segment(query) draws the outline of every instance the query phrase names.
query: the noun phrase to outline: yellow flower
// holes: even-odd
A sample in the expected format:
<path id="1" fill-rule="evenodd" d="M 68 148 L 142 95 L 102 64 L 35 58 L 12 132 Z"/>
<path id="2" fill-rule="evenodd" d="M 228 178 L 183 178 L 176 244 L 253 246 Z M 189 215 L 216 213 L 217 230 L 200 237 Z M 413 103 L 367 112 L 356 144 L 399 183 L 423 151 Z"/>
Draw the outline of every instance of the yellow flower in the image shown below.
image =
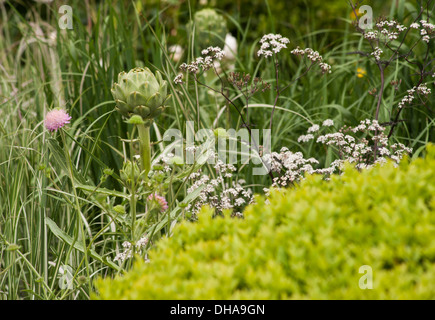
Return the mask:
<path id="1" fill-rule="evenodd" d="M 350 15 L 349 15 L 352 20 L 356 20 L 356 15 L 359 17 L 361 17 L 363 14 L 363 12 L 359 12 L 359 10 L 360 9 L 356 8 L 356 14 L 355 16 L 355 12 L 352 10 L 351 9 Z"/>
<path id="2" fill-rule="evenodd" d="M 359 78 L 363 78 L 367 73 L 365 69 L 358 67 L 357 70 L 357 77 Z"/>

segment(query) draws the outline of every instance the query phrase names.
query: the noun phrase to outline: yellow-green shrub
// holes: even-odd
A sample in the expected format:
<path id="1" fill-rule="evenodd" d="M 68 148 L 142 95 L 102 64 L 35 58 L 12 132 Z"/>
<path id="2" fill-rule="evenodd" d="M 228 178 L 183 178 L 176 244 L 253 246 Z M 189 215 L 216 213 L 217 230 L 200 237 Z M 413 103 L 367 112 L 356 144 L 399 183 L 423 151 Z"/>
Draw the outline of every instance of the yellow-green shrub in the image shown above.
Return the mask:
<path id="1" fill-rule="evenodd" d="M 100 295 L 94 298 L 111 299 L 324 299 L 380 298 L 391 299 L 415 298 L 435 299 L 435 146 L 429 146 L 427 158 L 414 160 L 409 164 L 406 159 L 397 169 L 391 163 L 360 173 L 348 166 L 343 176 L 335 176 L 328 182 L 316 176 L 308 177 L 298 188 L 273 193 L 268 205 L 263 197 L 245 211 L 245 219 L 210 218 L 210 211 L 204 210 L 198 223 L 183 223 L 177 227 L 172 238 L 161 240 L 150 254 L 151 263 L 138 262 L 129 273 L 114 280 L 100 280 L 97 286 Z M 363 265 L 370 265 L 373 271 L 373 289 L 359 289 L 359 268 Z"/>

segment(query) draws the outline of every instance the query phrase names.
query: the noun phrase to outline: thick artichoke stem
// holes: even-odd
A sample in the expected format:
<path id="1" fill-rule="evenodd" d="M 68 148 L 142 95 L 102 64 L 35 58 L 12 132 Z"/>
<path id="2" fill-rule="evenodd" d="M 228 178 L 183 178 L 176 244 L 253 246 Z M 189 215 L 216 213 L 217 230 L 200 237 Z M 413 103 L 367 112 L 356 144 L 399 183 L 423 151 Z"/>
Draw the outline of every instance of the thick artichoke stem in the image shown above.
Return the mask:
<path id="1" fill-rule="evenodd" d="M 140 146 L 141 158 L 142 168 L 145 172 L 145 176 L 147 176 L 151 168 L 151 157 L 150 136 L 150 126 L 148 125 L 140 124 L 136 127 L 138 127 L 139 136 L 140 140 Z"/>

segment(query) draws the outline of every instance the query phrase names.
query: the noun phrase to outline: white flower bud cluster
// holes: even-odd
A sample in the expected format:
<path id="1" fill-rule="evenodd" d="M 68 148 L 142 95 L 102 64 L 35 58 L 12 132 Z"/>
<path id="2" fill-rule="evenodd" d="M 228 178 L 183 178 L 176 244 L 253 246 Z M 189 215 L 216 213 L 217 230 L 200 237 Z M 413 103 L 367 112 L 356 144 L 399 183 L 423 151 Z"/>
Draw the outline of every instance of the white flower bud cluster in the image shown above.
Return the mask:
<path id="1" fill-rule="evenodd" d="M 308 128 L 307 132 L 309 133 L 313 133 L 319 131 L 320 127 L 319 125 L 315 124 L 313 125 L 309 128 Z"/>
<path id="2" fill-rule="evenodd" d="M 407 90 L 407 94 L 401 101 L 398 105 L 399 109 L 403 108 L 406 104 L 410 105 L 413 101 L 415 98 L 415 93 L 419 93 L 418 94 L 427 96 L 432 93 L 430 88 L 429 88 L 424 84 L 420 84 L 419 87 L 415 86 L 411 89 Z"/>
<path id="3" fill-rule="evenodd" d="M 286 44 L 290 42 L 288 38 L 284 37 L 283 37 L 279 34 L 266 34 L 268 35 L 264 35 L 260 41 L 261 45 L 260 50 L 258 50 L 257 55 L 259 56 L 263 56 L 266 58 L 272 56 L 274 52 L 275 54 L 281 51 L 282 49 L 287 48 Z"/>
<path id="4" fill-rule="evenodd" d="M 431 23 L 430 23 L 426 20 L 421 20 L 420 23 L 415 22 L 410 25 L 410 28 L 413 29 L 419 30 L 422 37 L 422 40 L 429 44 L 431 38 L 432 37 L 430 36 L 435 34 L 435 25 Z"/>
<path id="5" fill-rule="evenodd" d="M 122 245 L 124 249 L 124 251 L 119 253 L 115 256 L 114 261 L 120 261 L 121 263 L 128 259 L 132 258 L 133 256 L 133 246 L 131 242 L 127 241 L 124 241 Z M 146 247 L 149 241 L 149 238 L 145 235 L 139 239 L 134 247 L 134 252 L 137 254 L 142 255 L 143 251 Z M 146 257 L 145 260 L 147 261 Z"/>
<path id="6" fill-rule="evenodd" d="M 202 53 L 203 57 L 199 57 L 189 64 L 184 63 L 180 65 L 180 70 L 191 73 L 191 74 L 195 74 L 199 73 L 200 69 L 206 71 L 214 67 L 214 62 L 218 60 L 220 61 L 225 55 L 224 51 L 218 47 L 209 47 L 206 49 L 202 50 L 201 55 Z M 174 83 L 178 84 L 182 83 L 180 75 L 179 75 L 174 79 Z"/>
<path id="7" fill-rule="evenodd" d="M 224 209 L 233 209 L 233 215 L 238 216 L 242 216 L 243 208 L 254 201 L 254 199 L 252 191 L 244 186 L 245 182 L 244 180 L 232 181 L 233 173 L 238 170 L 231 164 L 227 164 L 218 159 L 218 155 L 214 154 L 213 156 L 216 161 L 214 168 L 218 177 L 211 179 L 208 175 L 197 172 L 196 174 L 192 174 L 186 178 L 191 185 L 187 191 L 189 194 L 201 187 L 203 187 L 198 197 L 194 202 L 189 204 L 186 209 L 189 212 L 195 215 L 199 212 L 202 206 L 207 205 L 215 209 L 217 213 L 221 213 Z"/>
<path id="8" fill-rule="evenodd" d="M 435 34 L 435 25 L 425 20 L 420 20 L 420 23 L 416 22 L 412 23 L 410 27 L 412 29 L 420 30 L 420 35 L 423 37 L 421 38 L 424 42 L 429 43 L 431 36 Z"/>
<path id="9" fill-rule="evenodd" d="M 300 142 L 307 142 L 314 139 L 314 135 L 312 134 L 306 134 L 308 135 L 303 135 L 299 136 L 297 141 Z"/>
<path id="10" fill-rule="evenodd" d="M 375 29 L 364 32 L 364 38 L 371 40 L 378 40 L 387 42 L 387 43 L 393 40 L 397 40 L 401 32 L 407 30 L 407 27 L 400 24 L 393 20 L 382 20 L 375 24 Z"/>
<path id="11" fill-rule="evenodd" d="M 182 84 L 183 82 L 183 74 L 179 74 L 173 79 L 175 80 L 173 80 L 175 84 Z"/>
<path id="12" fill-rule="evenodd" d="M 291 51 L 291 53 L 297 56 L 305 56 L 314 63 L 319 63 L 319 67 L 321 68 L 323 74 L 327 73 L 331 73 L 331 66 L 323 61 L 323 57 L 319 54 L 320 53 L 310 48 L 302 49 L 301 50 L 298 46 L 297 48 Z"/>
<path id="13" fill-rule="evenodd" d="M 323 121 L 322 126 L 324 126 L 329 127 L 334 125 L 334 123 L 332 119 L 327 119 Z"/>
<path id="14" fill-rule="evenodd" d="M 378 47 L 376 47 L 374 52 L 371 53 L 371 55 L 373 55 L 378 62 L 380 59 L 381 54 L 382 56 L 383 51 Z"/>
<path id="15" fill-rule="evenodd" d="M 337 132 L 330 133 L 319 135 L 316 140 L 316 143 L 320 143 L 332 147 L 338 151 L 339 157 L 336 161 L 332 162 L 329 168 L 319 169 L 314 170 L 310 173 L 330 174 L 341 168 L 345 161 L 356 164 L 357 169 L 369 168 L 378 163 L 385 163 L 388 158 L 393 159 L 397 165 L 405 153 L 412 153 L 412 149 L 406 147 L 402 144 L 390 144 L 385 132 L 387 128 L 381 125 L 375 120 L 366 119 L 361 121 L 358 126 L 352 127 L 344 126 Z M 299 143 L 314 139 L 313 134 L 308 134 L 300 137 Z M 328 119 L 323 122 L 323 127 L 332 126 L 333 122 Z M 313 125 L 308 130 L 308 132 L 313 132 Z M 373 156 L 376 149 L 376 157 Z M 310 136 L 308 140 L 306 136 Z"/>
<path id="16" fill-rule="evenodd" d="M 420 35 L 423 35 L 422 40 L 428 43 L 430 42 L 431 36 L 435 34 L 435 25 L 425 20 L 421 20 L 420 22 L 421 24 Z"/>
<path id="17" fill-rule="evenodd" d="M 320 163 L 314 158 L 305 159 L 301 152 L 292 153 L 289 149 L 284 147 L 280 151 L 280 153 L 274 152 L 264 155 L 263 160 L 268 167 L 269 165 L 271 171 L 280 174 L 273 179 L 272 187 L 286 187 L 290 185 L 293 185 L 297 182 L 303 179 L 305 174 L 311 174 L 316 172 L 311 165 Z"/>
<path id="18" fill-rule="evenodd" d="M 365 38 L 369 40 L 373 40 L 377 39 L 378 35 L 378 31 L 376 30 L 372 31 L 370 31 L 365 33 L 364 35 L 364 39 Z"/>

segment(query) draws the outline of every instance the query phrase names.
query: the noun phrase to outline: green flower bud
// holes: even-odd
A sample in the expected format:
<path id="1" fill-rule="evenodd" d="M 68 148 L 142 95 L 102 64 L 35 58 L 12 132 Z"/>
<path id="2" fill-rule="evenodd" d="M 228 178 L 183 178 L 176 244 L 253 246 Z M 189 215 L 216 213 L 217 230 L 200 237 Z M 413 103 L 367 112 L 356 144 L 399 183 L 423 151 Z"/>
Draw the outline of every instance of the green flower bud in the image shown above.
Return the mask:
<path id="1" fill-rule="evenodd" d="M 213 131 L 216 138 L 220 139 L 224 139 L 228 138 L 228 134 L 226 130 L 222 128 L 218 128 Z"/>
<path id="2" fill-rule="evenodd" d="M 146 123 L 144 122 L 142 117 L 138 115 L 132 115 L 130 119 L 128 119 L 127 123 L 137 125 Z"/>
<path id="3" fill-rule="evenodd" d="M 123 205 L 115 205 L 117 206 L 113 207 L 114 211 L 119 214 L 124 214 L 126 213 L 125 208 Z"/>
<path id="4" fill-rule="evenodd" d="M 103 170 L 103 173 L 106 175 L 110 176 L 114 173 L 113 169 L 109 169 L 107 168 Z"/>
<path id="5" fill-rule="evenodd" d="M 211 46 L 217 46 L 223 49 L 224 45 L 225 37 L 228 32 L 227 25 L 224 17 L 212 9 L 207 8 L 196 12 L 194 16 L 195 30 L 195 41 L 199 46 L 200 49 L 205 49 Z"/>
<path id="6" fill-rule="evenodd" d="M 165 168 L 161 165 L 154 165 L 152 169 L 155 171 L 160 171 L 164 169 Z"/>
<path id="7" fill-rule="evenodd" d="M 136 183 L 139 181 L 144 179 L 144 172 L 140 170 L 138 165 L 135 163 L 130 162 L 132 161 L 128 161 L 123 164 L 123 167 L 121 171 L 120 169 L 120 177 L 123 182 L 127 185 L 131 185 L 131 179 L 133 178 Z"/>
<path id="8" fill-rule="evenodd" d="M 83 285 L 84 284 L 86 283 L 87 279 L 85 276 L 82 275 L 78 277 L 78 280 L 79 284 Z"/>
<path id="9" fill-rule="evenodd" d="M 173 156 L 175 157 L 170 158 L 168 162 L 168 164 L 174 165 L 177 166 L 183 166 L 184 162 L 182 158 L 178 156 Z"/>
<path id="10" fill-rule="evenodd" d="M 6 251 L 15 251 L 20 249 L 20 246 L 16 244 L 11 244 L 7 247 Z"/>
<path id="11" fill-rule="evenodd" d="M 187 203 L 182 202 L 177 205 L 181 208 L 186 208 L 188 205 L 188 203 Z"/>

